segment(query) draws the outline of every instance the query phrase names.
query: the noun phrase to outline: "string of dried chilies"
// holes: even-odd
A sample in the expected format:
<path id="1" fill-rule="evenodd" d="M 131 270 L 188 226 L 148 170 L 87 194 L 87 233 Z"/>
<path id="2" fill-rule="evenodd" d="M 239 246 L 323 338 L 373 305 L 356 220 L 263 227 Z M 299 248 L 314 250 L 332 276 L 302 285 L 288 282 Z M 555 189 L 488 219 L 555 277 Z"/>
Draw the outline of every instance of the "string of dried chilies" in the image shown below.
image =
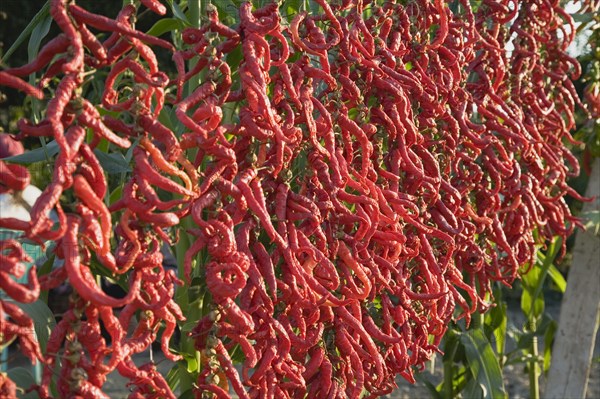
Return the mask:
<path id="1" fill-rule="evenodd" d="M 0 72 L 0 83 L 48 100 L 42 122 L 20 121 L 18 137 L 50 137 L 59 145 L 52 181 L 31 210 L 31 222 L 1 217 L 0 227 L 23 231 L 23 237 L 38 243 L 56 241 L 55 255 L 65 263 L 38 280 L 33 268 L 27 285 L 17 284 L 9 275 L 20 277 L 25 256 L 17 240 L 1 242 L 0 287 L 16 302 L 32 302 L 40 293 L 68 281 L 74 290 L 71 306 L 52 333 L 44 354 L 22 331 L 33 322 L 13 304 L 2 300 L 0 317 L 9 317 L 0 332 L 4 341 L 18 335 L 24 353 L 45 363 L 39 395 L 48 399 L 53 377 L 60 397 L 108 397 L 101 391 L 107 375 L 115 370 L 131 380 L 132 397 L 176 397 L 152 363 L 137 367 L 131 356 L 146 350 L 165 326 L 160 339 L 163 353 L 171 362 L 181 359 L 168 348 L 178 323 L 186 319 L 173 297 L 176 285 L 189 284 L 193 276 L 202 277 L 215 305 L 191 332 L 203 363 L 196 385 L 196 397 L 229 398 L 232 390 L 241 398 L 340 398 L 377 397 L 393 391 L 397 373 L 413 382 L 413 366 L 420 367 L 434 354 L 450 321 L 487 309 L 493 281 L 509 285 L 518 277 L 519 268 L 533 261 L 536 247 L 557 235 L 568 237 L 576 223 L 563 199 L 566 194 L 578 197 L 565 181 L 579 172 L 577 161 L 563 143 L 572 139 L 574 105 L 579 102 L 571 80 L 579 76 L 579 64 L 565 52 L 574 34 L 573 20 L 556 1 L 483 1 L 475 10 L 468 0 L 444 1 L 316 1 L 320 12 L 298 13 L 286 25 L 275 2 L 255 10 L 249 2 L 240 5 L 238 26 L 225 26 L 212 6 L 202 27 L 183 29 L 178 46 L 135 29 L 136 4 L 126 5 L 115 19 L 93 14 L 72 1 L 51 0 L 51 15 L 63 33 L 46 44 L 32 63 Z M 105 139 L 113 147 L 132 150 L 133 168 L 118 200 L 106 206 L 108 182 L 94 150 Z M 185 256 L 185 281 L 163 267 L 162 243 L 173 244 L 184 218 L 193 219 L 192 243 Z M 102 292 L 90 265 L 97 264 L 129 283 L 126 297 L 117 299 Z M 1 185 L 19 191 L 29 183 L 19 166 L 1 163 Z M 100 104 L 85 97 L 85 79 L 106 75 Z M 152 47 L 171 51 L 177 74 L 171 77 L 162 71 Z M 185 130 L 177 135 L 156 118 L 167 105 Z M 143 0 L 141 5 L 163 16 L 167 9 L 156 0 Z M 237 347 L 244 357 L 240 376 L 231 357 Z M 42 73 L 37 88 L 21 79 L 33 73 Z M 235 70 L 226 61 L 237 52 L 242 58 Z M 3 380 L 0 388 L 11 390 L 11 381 Z M 111 338 L 102 338 L 100 321 Z M 188 92 L 191 80 L 201 84 Z M 55 378 L 56 362 L 63 365 Z M 235 115 L 224 116 L 235 105 Z"/>

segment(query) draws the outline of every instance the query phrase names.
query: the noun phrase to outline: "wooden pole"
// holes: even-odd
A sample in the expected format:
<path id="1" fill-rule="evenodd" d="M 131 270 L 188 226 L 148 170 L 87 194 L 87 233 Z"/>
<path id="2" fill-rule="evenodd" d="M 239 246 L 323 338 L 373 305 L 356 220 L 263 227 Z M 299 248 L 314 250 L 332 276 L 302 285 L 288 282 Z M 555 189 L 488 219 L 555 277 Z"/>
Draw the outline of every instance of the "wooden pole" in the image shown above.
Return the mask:
<path id="1" fill-rule="evenodd" d="M 568 398 L 585 398 L 600 315 L 600 236 L 596 235 L 594 231 L 578 231 L 573 252 L 573 263 L 569 272 L 566 292 L 562 302 L 558 328 L 553 348 L 552 361 L 549 372 L 544 397 L 561 399 Z M 584 211 L 600 211 L 600 157 L 594 163 L 586 195 L 590 197 L 596 197 L 595 201 L 584 204 Z"/>

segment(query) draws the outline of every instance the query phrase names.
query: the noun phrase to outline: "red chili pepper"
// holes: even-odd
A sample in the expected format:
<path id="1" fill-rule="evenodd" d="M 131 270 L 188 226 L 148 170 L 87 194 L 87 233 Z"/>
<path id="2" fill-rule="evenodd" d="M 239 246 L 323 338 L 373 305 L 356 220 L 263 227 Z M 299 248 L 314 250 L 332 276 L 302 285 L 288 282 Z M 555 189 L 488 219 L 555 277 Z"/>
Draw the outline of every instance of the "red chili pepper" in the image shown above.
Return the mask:
<path id="1" fill-rule="evenodd" d="M 12 164 L 7 164 L 0 160 L 0 185 L 5 187 L 10 190 L 21 191 L 25 189 L 29 185 L 30 181 L 30 176 L 29 172 L 26 167 L 20 165 Z"/>
<path id="2" fill-rule="evenodd" d="M 134 150 L 134 159 L 136 163 L 135 168 L 135 172 L 142 176 L 150 183 L 168 191 L 186 196 L 193 196 L 193 192 L 169 179 L 161 175 L 152 167 L 148 161 L 146 153 L 137 146 Z"/>
<path id="3" fill-rule="evenodd" d="M 0 71 L 0 86 L 7 86 L 26 93 L 28 95 L 36 98 L 40 100 L 44 98 L 43 92 L 38 88 L 34 87 L 22 80 L 17 77 L 12 75 L 5 71 Z"/>
<path id="4" fill-rule="evenodd" d="M 55 55 L 66 51 L 70 43 L 68 39 L 64 34 L 60 34 L 45 44 L 39 52 L 36 58 L 28 64 L 18 67 L 6 69 L 4 72 L 17 77 L 24 77 L 36 72 L 39 71 L 50 63 Z"/>
<path id="5" fill-rule="evenodd" d="M 50 4 L 50 14 L 61 30 L 64 32 L 70 43 L 71 55 L 71 60 L 62 66 L 62 70 L 66 73 L 71 73 L 80 71 L 83 66 L 84 54 L 82 39 L 80 34 L 71 21 L 66 8 L 66 1 L 62 0 L 52 0 Z"/>
<path id="6" fill-rule="evenodd" d="M 102 62 L 106 60 L 107 56 L 107 50 L 103 45 L 96 37 L 92 32 L 90 32 L 84 24 L 78 25 L 78 31 L 81 35 L 81 39 L 84 46 L 87 47 L 95 58 L 97 62 Z"/>
<path id="7" fill-rule="evenodd" d="M 166 41 L 133 29 L 121 22 L 100 15 L 94 14 L 74 4 L 69 6 L 69 11 L 75 20 L 101 30 L 117 32 L 123 35 L 135 38 L 147 42 L 147 43 L 159 46 L 171 51 L 175 51 L 172 44 Z"/>
<path id="8" fill-rule="evenodd" d="M 436 49 L 443 44 L 448 34 L 448 20 L 447 15 L 445 9 L 445 4 L 440 0 L 436 0 L 434 3 L 438 13 L 440 17 L 439 22 L 439 28 L 436 34 L 435 38 L 429 46 L 430 49 Z"/>
<path id="9" fill-rule="evenodd" d="M 157 0 L 141 0 L 141 3 L 154 12 L 160 15 L 165 15 L 167 10 L 166 7 Z"/>
<path id="10" fill-rule="evenodd" d="M 134 278 L 129 292 L 124 298 L 118 299 L 110 297 L 103 293 L 97 286 L 92 275 L 87 266 L 81 264 L 81 258 L 77 236 L 80 223 L 76 218 L 70 216 L 67 220 L 67 230 L 62 242 L 62 248 L 65 258 L 65 267 L 70 281 L 73 286 L 83 298 L 101 306 L 119 307 L 124 305 L 131 301 L 137 294 L 140 284 L 140 278 Z"/>
<path id="11" fill-rule="evenodd" d="M 98 249 L 101 254 L 106 254 L 110 249 L 110 240 L 112 229 L 111 217 L 105 204 L 99 197 L 97 197 L 87 180 L 80 175 L 75 175 L 74 180 L 74 192 L 83 202 L 87 206 L 100 216 L 100 221 L 103 233 L 103 238 L 102 247 Z"/>

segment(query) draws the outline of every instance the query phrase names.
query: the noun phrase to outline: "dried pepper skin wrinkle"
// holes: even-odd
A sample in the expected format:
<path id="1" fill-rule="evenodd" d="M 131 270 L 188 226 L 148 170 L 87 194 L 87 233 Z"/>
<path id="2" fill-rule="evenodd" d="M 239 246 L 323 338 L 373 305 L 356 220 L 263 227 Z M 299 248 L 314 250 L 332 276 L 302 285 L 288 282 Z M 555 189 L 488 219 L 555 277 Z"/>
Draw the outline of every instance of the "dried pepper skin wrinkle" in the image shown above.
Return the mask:
<path id="1" fill-rule="evenodd" d="M 28 261 L 18 242 L 1 241 L 1 289 L 17 302 L 35 302 L 40 291 L 68 282 L 75 292 L 70 308 L 52 334 L 45 354 L 22 334 L 32 321 L 13 307 L 0 303 L 8 318 L 0 333 L 17 338 L 28 357 L 46 362 L 39 394 L 48 398 L 53 366 L 60 356 L 70 359 L 56 382 L 62 396 L 103 397 L 102 384 L 114 369 L 130 380 L 131 397 L 175 397 L 151 363 L 137 367 L 130 356 L 148 349 L 162 327 L 161 349 L 170 362 L 181 358 L 170 349 L 172 335 L 186 318 L 173 298 L 175 286 L 202 279 L 212 299 L 210 310 L 189 333 L 204 362 L 194 387 L 196 397 L 291 397 L 354 398 L 365 390 L 371 398 L 393 391 L 397 374 L 413 382 L 412 367 L 422 367 L 437 349 L 450 321 L 487 309 L 493 282 L 510 285 L 535 254 L 535 248 L 557 235 L 567 237 L 577 223 L 562 197 L 575 194 L 565 181 L 580 170 L 564 143 L 573 141 L 574 107 L 580 104 L 571 81 L 580 73 L 578 64 L 564 52 L 574 37 L 561 28 L 574 22 L 557 4 L 542 1 L 484 4 L 474 10 L 466 0 L 452 11 L 443 1 L 330 3 L 319 0 L 313 10 L 285 17 L 275 2 L 256 9 L 250 1 L 240 5 L 238 26 L 226 26 L 211 5 L 199 28 L 184 28 L 173 42 L 136 30 L 135 17 L 146 9 L 162 16 L 169 10 L 160 0 L 125 5 L 114 19 L 92 13 L 74 2 L 52 0 L 49 11 L 62 33 L 48 42 L 30 64 L 0 71 L 0 84 L 44 101 L 41 121 L 19 120 L 16 138 L 45 137 L 56 140 L 60 148 L 51 182 L 31 209 L 31 222 L 0 217 L 0 226 L 20 231 L 33 242 L 56 241 L 55 255 L 65 263 L 38 281 L 35 271 L 25 276 L 23 262 Z M 108 207 L 105 200 L 113 188 L 96 154 L 106 141 L 112 150 L 131 153 L 131 172 L 125 174 L 120 196 Z M 191 243 L 183 259 L 183 282 L 163 267 L 162 245 L 174 243 L 184 233 Z M 30 183 L 25 167 L 1 161 L 0 190 L 20 191 Z M 119 299 L 104 294 L 96 280 L 97 265 L 125 283 L 127 295 Z M 86 90 L 88 77 L 105 77 L 103 90 L 96 99 Z M 153 51 L 170 52 L 176 73 L 171 73 Z M 243 356 L 241 373 L 233 366 L 234 347 Z M 202 83 L 188 94 L 185 84 L 202 76 Z M 1 375 L 0 388 L 11 393 L 15 386 Z M 99 336 L 99 322 L 107 327 L 110 343 Z M 25 81 L 32 72 L 41 77 L 36 86 Z M 597 90 L 591 86 L 585 94 L 594 101 Z M 140 317 L 137 328 L 127 329 L 133 317 Z M 237 66 L 222 61 L 242 56 Z M 168 124 L 178 124 L 183 131 L 175 133 Z M 161 116 L 170 108 L 169 123 Z"/>

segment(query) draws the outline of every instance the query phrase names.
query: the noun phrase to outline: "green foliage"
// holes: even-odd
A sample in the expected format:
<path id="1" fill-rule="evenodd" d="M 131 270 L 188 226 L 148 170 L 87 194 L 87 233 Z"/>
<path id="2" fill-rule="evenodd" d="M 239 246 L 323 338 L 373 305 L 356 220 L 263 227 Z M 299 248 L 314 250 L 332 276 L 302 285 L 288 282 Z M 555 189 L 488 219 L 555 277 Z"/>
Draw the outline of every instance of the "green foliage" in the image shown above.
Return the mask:
<path id="1" fill-rule="evenodd" d="M 464 346 L 467 364 L 472 377 L 465 387 L 465 397 L 499 398 L 503 398 L 507 397 L 504 387 L 500 366 L 488 339 L 481 328 L 477 328 L 460 333 L 460 344 Z"/>
<path id="2" fill-rule="evenodd" d="M 562 245 L 562 240 L 557 237 L 550 245 L 545 255 L 538 251 L 538 260 L 533 268 L 527 273 L 522 276 L 522 280 L 523 293 L 521 299 L 521 307 L 529 322 L 537 322 L 544 310 L 544 299 L 542 295 L 542 289 L 550 267 L 557 256 Z"/>
<path id="3" fill-rule="evenodd" d="M 128 161 L 123 154 L 119 152 L 115 152 L 107 153 L 97 149 L 93 151 L 100 163 L 105 172 L 109 174 L 126 173 L 131 171 Z"/>
<path id="4" fill-rule="evenodd" d="M 490 337 L 491 342 L 495 342 L 495 348 L 501 367 L 505 360 L 505 356 L 506 338 L 508 321 L 507 310 L 507 304 L 500 300 L 485 316 L 484 329 L 486 337 Z"/>
<path id="5" fill-rule="evenodd" d="M 185 23 L 181 19 L 175 18 L 165 18 L 156 22 L 146 33 L 155 36 L 160 36 L 164 34 L 169 32 L 181 30 L 185 27 Z"/>
<path id="6" fill-rule="evenodd" d="M 5 160 L 14 163 L 24 164 L 29 165 L 37 162 L 48 161 L 52 159 L 58 153 L 59 149 L 58 143 L 55 141 L 51 141 L 51 142 L 39 148 L 26 152 L 22 154 L 5 158 Z"/>
<path id="7" fill-rule="evenodd" d="M 238 0 L 219 0 L 214 3 L 214 6 L 217 8 L 219 15 L 224 21 L 233 23 L 231 25 L 239 23 L 239 15 L 238 11 L 240 6 L 242 2 Z"/>
<path id="8" fill-rule="evenodd" d="M 504 386 L 501 364 L 497 353 L 498 346 L 494 352 L 491 336 L 495 334 L 503 336 L 502 330 L 506 331 L 506 320 L 501 317 L 490 319 L 493 323 L 482 323 L 483 315 L 479 315 L 470 328 L 466 328 L 463 323 L 453 324 L 446 334 L 442 343 L 444 371 L 444 380 L 440 385 L 436 386 L 420 377 L 434 398 L 452 398 L 460 394 L 466 398 L 506 398 L 507 396 Z"/>
<path id="9" fill-rule="evenodd" d="M 589 13 L 574 16 L 576 22 L 580 23 L 576 32 L 585 38 L 584 32 L 589 32 L 589 36 L 587 39 L 587 52 L 578 57 L 578 61 L 581 63 L 583 75 L 575 85 L 583 92 L 584 104 L 587 100 L 587 95 L 595 90 L 600 90 L 600 12 L 587 12 Z M 592 157 L 600 157 L 600 118 L 598 118 L 579 110 L 577 117 L 578 130 L 574 136 L 578 140 L 585 143 L 585 151 Z M 589 159 L 584 159 L 584 164 L 591 163 Z"/>
<path id="10" fill-rule="evenodd" d="M 583 213 L 581 216 L 585 223 L 586 230 L 591 232 L 596 235 L 600 235 L 600 211 L 596 210 L 590 210 Z"/>
<path id="11" fill-rule="evenodd" d="M 433 398 L 452 398 L 456 397 L 471 398 L 506 398 L 507 394 L 504 385 L 503 367 L 521 364 L 526 366 L 530 382 L 530 397 L 539 398 L 539 381 L 542 371 L 546 372 L 549 368 L 551 360 L 551 350 L 558 323 L 546 312 L 544 295 L 551 280 L 558 291 L 564 292 L 567 282 L 554 264 L 562 246 L 561 238 L 556 238 L 543 252 L 540 248 L 536 256 L 536 262 L 522 277 L 520 303 L 522 312 L 525 317 L 525 323 L 519 327 L 514 326 L 514 321 L 509 317 L 508 304 L 503 294 L 506 288 L 497 287 L 494 291 L 493 307 L 485 314 L 474 315 L 473 323 L 468 329 L 463 322 L 453 324 L 445 335 L 441 348 L 444 353 L 443 360 L 443 382 L 437 386 L 422 376 L 417 377 L 429 390 Z M 506 348 L 509 340 L 515 348 L 507 353 Z M 538 352 L 538 342 L 543 343 L 543 349 Z"/>
<path id="12" fill-rule="evenodd" d="M 30 371 L 22 367 L 11 368 L 7 373 L 9 378 L 19 387 L 17 393 L 19 399 L 33 399 L 38 397 L 36 393 L 32 392 L 25 394 L 24 389 L 25 389 L 35 384 L 35 380 L 33 376 Z"/>
<path id="13" fill-rule="evenodd" d="M 41 34 L 44 30 L 44 26 L 49 18 L 49 1 L 46 1 L 29 23 L 21 32 L 17 38 L 12 43 L 11 47 L 3 54 L 2 63 L 5 64 L 13 53 L 18 49 L 25 40 L 31 36 L 28 48 L 28 54 L 30 58 L 34 57 L 37 53 L 37 49 L 35 49 L 35 42 L 39 42 L 37 43 L 39 49 L 39 43 L 43 37 Z M 39 37 L 39 40 L 34 39 L 34 37 Z"/>
<path id="14" fill-rule="evenodd" d="M 37 301 L 29 304 L 17 303 L 18 306 L 26 313 L 30 316 L 34 323 L 35 334 L 42 350 L 45 351 L 46 345 L 52 331 L 56 324 L 54 316 L 52 312 L 42 300 Z"/>

